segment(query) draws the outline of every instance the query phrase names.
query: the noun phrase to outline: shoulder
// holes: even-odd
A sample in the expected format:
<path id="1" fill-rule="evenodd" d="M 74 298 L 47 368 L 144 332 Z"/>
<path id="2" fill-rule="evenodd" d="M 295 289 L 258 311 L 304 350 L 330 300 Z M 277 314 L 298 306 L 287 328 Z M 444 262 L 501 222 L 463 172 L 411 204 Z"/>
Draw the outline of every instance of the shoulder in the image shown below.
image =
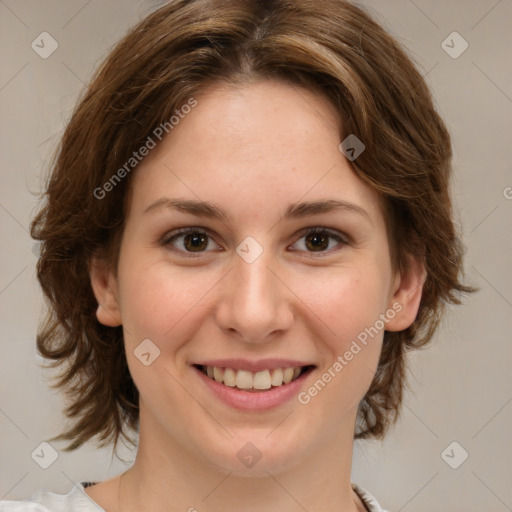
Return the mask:
<path id="1" fill-rule="evenodd" d="M 372 495 L 366 490 L 357 484 L 352 482 L 352 487 L 361 499 L 367 508 L 369 512 L 388 512 L 387 510 L 383 509 L 374 496 Z"/>
<path id="2" fill-rule="evenodd" d="M 20 501 L 0 501 L 0 512 L 106 512 L 102 508 L 91 499 L 84 491 L 88 484 L 85 482 L 79 482 L 66 494 L 58 494 L 45 490 L 40 490 L 35 493 L 28 499 Z"/>
<path id="3" fill-rule="evenodd" d="M 0 501 L 0 512 L 105 512 L 105 510 L 92 500 L 84 491 L 88 484 L 84 482 L 79 482 L 66 494 L 58 494 L 44 490 L 40 490 L 33 494 L 30 499 L 19 501 Z M 372 495 L 360 486 L 352 482 L 352 487 L 359 496 L 370 512 L 386 512 Z"/>

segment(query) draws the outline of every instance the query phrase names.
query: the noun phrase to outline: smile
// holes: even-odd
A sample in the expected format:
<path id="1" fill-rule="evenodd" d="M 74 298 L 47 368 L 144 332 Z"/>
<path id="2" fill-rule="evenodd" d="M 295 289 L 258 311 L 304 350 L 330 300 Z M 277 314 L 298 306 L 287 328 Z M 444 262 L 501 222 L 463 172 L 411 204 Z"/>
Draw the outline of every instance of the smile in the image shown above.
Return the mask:
<path id="1" fill-rule="evenodd" d="M 225 386 L 240 390 L 255 392 L 259 392 L 282 386 L 296 380 L 305 372 L 312 368 L 311 366 L 303 366 L 268 369 L 256 372 L 231 368 L 223 368 L 214 366 L 200 365 L 197 367 L 209 378 Z"/>
<path id="2" fill-rule="evenodd" d="M 283 405 L 288 402 L 294 403 L 293 398 L 297 396 L 304 387 L 309 375 L 316 369 L 315 365 L 301 363 L 297 361 L 273 360 L 260 361 L 256 363 L 239 360 L 220 360 L 191 365 L 196 374 L 206 387 L 214 400 L 218 400 L 231 408 L 247 411 L 261 411 L 273 409 Z"/>

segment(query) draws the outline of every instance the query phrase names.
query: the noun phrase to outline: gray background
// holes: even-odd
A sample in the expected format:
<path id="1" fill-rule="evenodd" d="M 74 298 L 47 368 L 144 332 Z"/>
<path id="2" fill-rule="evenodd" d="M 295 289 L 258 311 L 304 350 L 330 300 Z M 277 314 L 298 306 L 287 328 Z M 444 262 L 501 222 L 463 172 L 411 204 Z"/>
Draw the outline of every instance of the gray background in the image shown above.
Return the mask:
<path id="1" fill-rule="evenodd" d="M 455 511 L 471 512 L 512 510 L 511 462 L 512 370 L 512 273 L 509 268 L 512 250 L 512 182 L 511 163 L 512 79 L 509 51 L 512 46 L 512 0 L 408 0 L 363 1 L 382 24 L 409 49 L 433 90 L 437 104 L 452 133 L 455 153 L 454 198 L 467 249 L 466 264 L 468 282 L 482 287 L 480 292 L 467 299 L 463 307 L 451 308 L 430 349 L 411 354 L 411 391 L 407 394 L 401 420 L 384 442 L 356 442 L 352 479 L 372 492 L 386 509 L 406 512 Z M 61 396 L 49 388 L 35 352 L 35 331 L 42 314 L 42 296 L 35 278 L 36 249 L 28 234 L 28 227 L 49 158 L 78 95 L 99 61 L 128 28 L 160 2 L 61 0 L 0 0 L 0 106 L 3 117 L 0 140 L 0 218 L 2 247 L 0 265 L 1 348 L 0 391 L 0 499 L 23 499 L 41 487 L 63 494 L 77 481 L 110 479 L 128 466 L 111 457 L 111 451 L 90 445 L 70 454 L 59 452 L 57 460 L 45 471 L 30 456 L 43 440 L 56 434 L 63 424 Z M 30 46 L 42 31 L 50 33 L 60 46 L 48 59 L 42 59 Z M 443 50 L 442 42 L 456 30 L 470 46 L 456 59 Z M 459 52 L 464 41 L 451 37 L 445 42 Z M 127 450 L 121 453 L 129 465 L 135 454 Z M 470 455 L 457 469 L 451 468 L 462 461 L 463 449 Z"/>

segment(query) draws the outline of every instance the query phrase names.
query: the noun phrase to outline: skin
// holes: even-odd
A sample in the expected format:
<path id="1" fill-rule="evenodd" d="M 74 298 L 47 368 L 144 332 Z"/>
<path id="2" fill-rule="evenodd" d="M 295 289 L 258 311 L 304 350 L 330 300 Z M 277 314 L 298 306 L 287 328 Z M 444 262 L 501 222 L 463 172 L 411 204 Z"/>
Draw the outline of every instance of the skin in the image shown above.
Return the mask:
<path id="1" fill-rule="evenodd" d="M 98 303 L 98 321 L 109 326 L 123 325 L 128 366 L 140 394 L 140 440 L 135 464 L 123 475 L 86 489 L 86 493 L 107 511 L 168 511 L 172 502 L 172 510 L 231 511 L 356 511 L 365 509 L 349 485 L 356 411 L 372 380 L 382 346 L 383 329 L 305 406 L 294 398 L 271 411 L 238 411 L 216 399 L 190 366 L 194 360 L 226 358 L 294 358 L 317 365 L 301 389 L 307 390 L 350 346 L 355 337 L 398 302 L 402 309 L 384 327 L 389 331 L 405 329 L 416 319 L 425 270 L 411 258 L 408 271 L 400 275 L 393 271 L 382 204 L 379 195 L 358 178 L 339 149 L 339 118 L 332 104 L 314 92 L 271 80 L 236 86 L 214 85 L 197 96 L 198 105 L 177 125 L 166 139 L 143 160 L 132 177 L 130 204 L 117 269 L 111 269 L 99 258 L 91 262 L 91 281 Z M 210 201 L 227 212 L 225 222 L 163 208 L 144 214 L 144 210 L 161 197 Z M 367 215 L 346 211 L 317 214 L 290 220 L 280 220 L 287 206 L 293 202 L 338 199 L 362 207 Z M 186 225 L 203 229 L 209 234 L 201 252 L 192 252 L 183 235 L 164 245 L 161 238 Z M 345 237 L 346 244 L 329 237 L 319 250 L 302 230 L 319 225 Z M 148 337 L 161 353 L 148 367 L 142 364 L 133 352 Z M 250 235 L 263 249 L 262 255 L 249 264 L 235 250 Z M 248 441 L 255 445 L 263 457 L 251 469 L 244 466 L 236 454 Z"/>

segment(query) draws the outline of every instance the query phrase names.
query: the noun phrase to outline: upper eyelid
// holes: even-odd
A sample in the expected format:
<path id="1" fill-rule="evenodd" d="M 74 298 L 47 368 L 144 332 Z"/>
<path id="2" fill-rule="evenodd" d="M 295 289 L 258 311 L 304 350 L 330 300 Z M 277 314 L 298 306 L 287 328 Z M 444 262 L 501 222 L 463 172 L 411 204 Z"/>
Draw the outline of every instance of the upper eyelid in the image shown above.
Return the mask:
<path id="1" fill-rule="evenodd" d="M 213 240 L 219 245 L 216 241 L 215 236 L 209 229 L 195 226 L 191 226 L 189 227 L 177 228 L 166 233 L 162 236 L 160 240 L 162 244 L 168 244 L 172 239 L 192 233 L 202 233 L 206 234 L 209 238 Z"/>

